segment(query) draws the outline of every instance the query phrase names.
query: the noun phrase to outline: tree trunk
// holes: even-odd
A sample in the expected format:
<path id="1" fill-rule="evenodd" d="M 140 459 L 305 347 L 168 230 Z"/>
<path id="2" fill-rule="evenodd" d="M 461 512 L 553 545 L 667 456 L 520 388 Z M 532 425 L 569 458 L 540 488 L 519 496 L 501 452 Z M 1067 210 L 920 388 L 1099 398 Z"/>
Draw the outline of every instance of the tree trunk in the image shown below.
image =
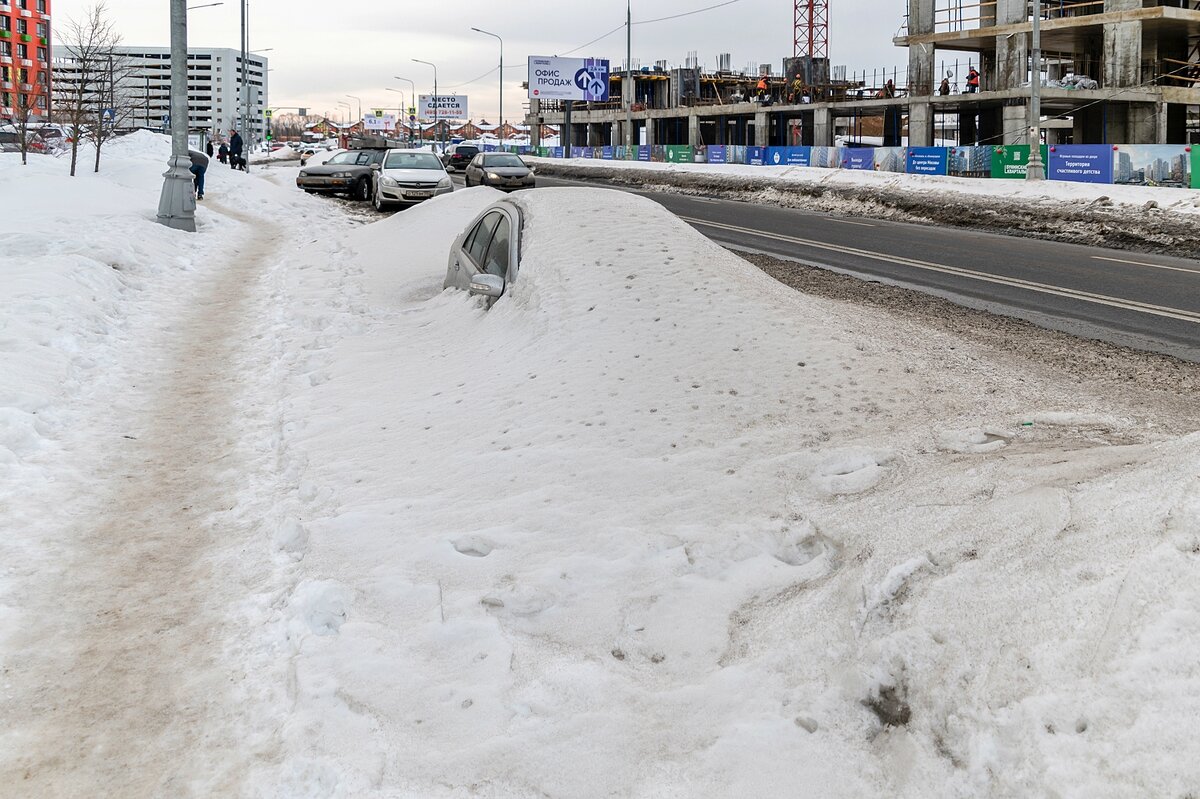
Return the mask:
<path id="1" fill-rule="evenodd" d="M 101 146 L 103 140 L 103 136 L 98 136 L 95 142 L 96 146 L 96 150 L 94 172 L 98 173 L 100 168 Z"/>
<path id="2" fill-rule="evenodd" d="M 78 144 L 79 132 L 77 130 L 73 132 L 72 139 L 71 159 L 70 170 L 70 176 L 76 176 L 76 172 L 78 152 Z"/>

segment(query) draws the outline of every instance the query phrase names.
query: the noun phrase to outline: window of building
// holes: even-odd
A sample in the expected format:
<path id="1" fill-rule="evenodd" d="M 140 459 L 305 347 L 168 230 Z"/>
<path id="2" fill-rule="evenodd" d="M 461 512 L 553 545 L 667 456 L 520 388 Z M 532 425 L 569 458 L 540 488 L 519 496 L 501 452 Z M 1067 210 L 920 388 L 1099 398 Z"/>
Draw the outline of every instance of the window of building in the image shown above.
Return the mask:
<path id="1" fill-rule="evenodd" d="M 40 61 L 45 62 L 47 58 L 47 48 L 38 46 L 37 51 L 37 57 Z"/>
<path id="2" fill-rule="evenodd" d="M 41 109 L 46 109 L 46 98 L 44 95 L 40 95 L 36 98 L 37 100 L 37 107 Z"/>
<path id="3" fill-rule="evenodd" d="M 20 34 L 27 34 L 28 23 L 26 19 L 22 18 L 17 20 L 18 27 L 17 32 Z"/>
<path id="4" fill-rule="evenodd" d="M 12 47 L 10 42 L 4 42 L 0 41 L 0 55 L 11 57 L 12 55 Z"/>
<path id="5" fill-rule="evenodd" d="M 48 36 L 48 27 L 47 23 L 43 22 L 39 22 L 36 27 L 38 37 L 44 37 Z"/>
<path id="6" fill-rule="evenodd" d="M 27 45 L 23 44 L 19 44 L 17 52 L 19 57 L 23 59 L 28 59 L 28 49 Z"/>
<path id="7" fill-rule="evenodd" d="M 41 13 L 46 13 L 47 5 L 45 0 L 37 0 L 37 10 Z"/>
<path id="8" fill-rule="evenodd" d="M 7 31 L 11 30 L 11 19 L 6 16 L 0 16 L 0 30 L 4 30 Z"/>

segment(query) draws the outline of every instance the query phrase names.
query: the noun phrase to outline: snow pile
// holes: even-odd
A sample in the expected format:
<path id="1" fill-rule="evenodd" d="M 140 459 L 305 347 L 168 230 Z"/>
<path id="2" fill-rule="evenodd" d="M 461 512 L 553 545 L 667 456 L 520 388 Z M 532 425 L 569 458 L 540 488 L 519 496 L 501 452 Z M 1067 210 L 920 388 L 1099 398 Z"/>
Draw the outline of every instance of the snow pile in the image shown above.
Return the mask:
<path id="1" fill-rule="evenodd" d="M 455 192 L 343 237 L 335 257 L 314 251 L 283 271 L 295 320 L 281 332 L 289 361 L 282 426 L 310 490 L 306 547 L 289 607 L 297 693 L 281 763 L 255 775 L 261 790 L 329 795 L 662 796 L 733 795 L 909 796 L 1181 794 L 1200 779 L 1190 727 L 1200 681 L 1194 641 L 1200 630 L 1200 504 L 1196 503 L 1200 436 L 1169 432 L 1169 419 L 899 320 L 791 292 L 726 253 L 645 199 L 592 189 L 548 190 L 512 195 L 527 215 L 520 279 L 490 311 L 460 292 L 440 290 L 450 241 L 495 194 L 479 189 Z"/>

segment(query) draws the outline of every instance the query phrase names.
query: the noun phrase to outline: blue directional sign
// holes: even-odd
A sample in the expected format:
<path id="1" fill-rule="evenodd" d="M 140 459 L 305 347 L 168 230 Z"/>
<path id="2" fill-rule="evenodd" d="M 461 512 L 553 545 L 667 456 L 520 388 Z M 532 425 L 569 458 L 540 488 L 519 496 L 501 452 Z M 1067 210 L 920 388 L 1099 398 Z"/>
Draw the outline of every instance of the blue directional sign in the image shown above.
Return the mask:
<path id="1" fill-rule="evenodd" d="M 102 124 L 114 124 L 115 120 L 115 110 L 110 108 L 106 108 L 102 110 Z"/>

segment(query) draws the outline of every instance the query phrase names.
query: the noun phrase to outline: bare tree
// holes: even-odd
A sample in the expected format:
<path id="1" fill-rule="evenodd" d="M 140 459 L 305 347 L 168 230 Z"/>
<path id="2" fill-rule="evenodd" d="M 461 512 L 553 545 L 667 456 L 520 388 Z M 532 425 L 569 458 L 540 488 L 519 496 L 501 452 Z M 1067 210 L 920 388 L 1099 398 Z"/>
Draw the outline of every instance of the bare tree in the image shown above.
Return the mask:
<path id="1" fill-rule="evenodd" d="M 81 20 L 69 19 L 63 37 L 70 66 L 59 73 L 56 107 L 67 126 L 71 143 L 70 176 L 76 175 L 79 142 L 84 138 L 88 138 L 93 124 L 102 127 L 106 124 L 104 97 L 108 63 L 120 39 L 109 19 L 106 5 L 102 0 L 88 9 Z M 97 146 L 97 172 L 99 159 L 99 146 Z"/>
<path id="2" fill-rule="evenodd" d="M 102 147 L 110 139 L 116 136 L 118 131 L 126 126 L 142 105 L 142 97 L 137 93 L 132 79 L 137 69 L 129 57 L 115 51 L 121 38 L 115 36 L 112 43 L 101 55 L 96 67 L 99 77 L 99 106 L 93 109 L 92 122 L 85 130 L 85 137 L 93 144 L 95 151 L 94 171 L 99 172 Z"/>

